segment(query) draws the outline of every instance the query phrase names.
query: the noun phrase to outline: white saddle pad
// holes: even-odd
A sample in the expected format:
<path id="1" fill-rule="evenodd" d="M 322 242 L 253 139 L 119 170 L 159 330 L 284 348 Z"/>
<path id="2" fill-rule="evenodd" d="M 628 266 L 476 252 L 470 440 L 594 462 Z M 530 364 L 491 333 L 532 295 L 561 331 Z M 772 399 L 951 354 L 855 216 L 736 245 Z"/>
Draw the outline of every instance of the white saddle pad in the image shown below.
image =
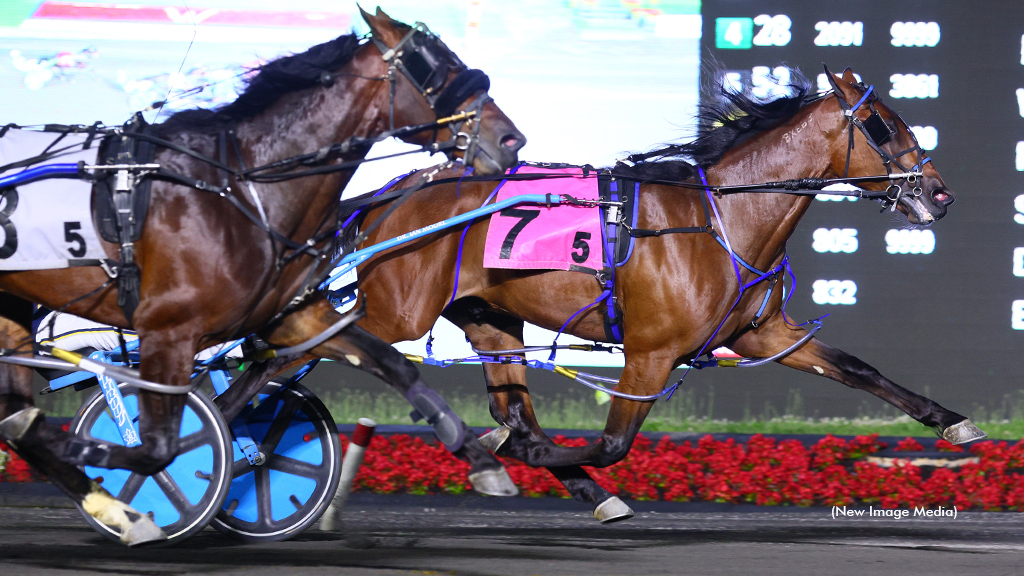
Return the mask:
<path id="1" fill-rule="evenodd" d="M 33 183 L 0 190 L 0 271 L 51 269 L 80 265 L 81 261 L 107 258 L 94 227 L 91 209 L 91 183 L 83 180 L 61 178 L 41 180 Z M 22 130 L 10 130 L 0 140 L 0 166 L 39 155 L 54 143 L 53 149 L 67 149 L 55 157 L 47 159 L 45 164 L 77 163 L 95 164 L 98 152 L 98 140 L 86 151 L 81 147 L 87 137 L 83 134 L 69 134 L 54 145 L 60 134 Z M 5 177 L 16 174 L 25 168 L 16 168 L 0 174 Z"/>

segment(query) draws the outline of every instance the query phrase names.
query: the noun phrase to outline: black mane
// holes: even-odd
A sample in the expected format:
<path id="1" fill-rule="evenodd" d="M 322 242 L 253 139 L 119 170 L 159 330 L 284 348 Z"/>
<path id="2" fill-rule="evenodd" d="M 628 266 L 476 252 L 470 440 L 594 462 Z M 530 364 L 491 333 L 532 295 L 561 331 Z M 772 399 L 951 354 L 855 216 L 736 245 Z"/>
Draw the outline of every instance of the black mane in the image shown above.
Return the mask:
<path id="1" fill-rule="evenodd" d="M 249 79 L 245 90 L 235 101 L 213 110 L 203 109 L 184 110 L 173 115 L 156 127 L 159 132 L 168 135 L 184 130 L 205 132 L 223 127 L 251 117 L 263 111 L 286 94 L 318 85 L 324 72 L 332 72 L 351 60 L 359 46 L 359 39 L 354 33 L 314 46 L 305 52 L 279 58 L 260 67 L 256 75 Z"/>
<path id="2" fill-rule="evenodd" d="M 641 162 L 629 168 L 621 164 L 615 168 L 617 173 L 624 168 L 635 174 L 636 178 L 684 180 L 694 173 L 692 165 L 683 158 L 703 167 L 717 163 L 727 151 L 761 132 L 772 129 L 795 115 L 804 104 L 813 99 L 811 82 L 797 70 L 791 70 L 789 87 L 793 95 L 766 101 L 730 90 L 719 84 L 716 88 L 716 97 L 711 102 L 702 104 L 698 114 L 699 127 L 696 139 L 688 143 L 671 145 L 659 151 L 655 156 L 662 160 Z M 663 160 L 673 157 L 677 160 Z"/>

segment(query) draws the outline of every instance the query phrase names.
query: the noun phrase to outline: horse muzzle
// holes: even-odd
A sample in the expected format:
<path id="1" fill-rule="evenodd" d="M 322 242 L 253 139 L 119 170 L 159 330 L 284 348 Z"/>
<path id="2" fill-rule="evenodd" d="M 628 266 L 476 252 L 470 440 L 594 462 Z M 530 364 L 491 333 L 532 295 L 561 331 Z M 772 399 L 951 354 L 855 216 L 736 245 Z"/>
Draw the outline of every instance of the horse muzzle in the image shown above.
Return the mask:
<path id="1" fill-rule="evenodd" d="M 909 222 L 913 224 L 924 225 L 929 225 L 943 218 L 947 213 L 948 206 L 955 202 L 955 195 L 939 183 L 932 185 L 926 185 L 921 193 L 917 196 L 905 195 L 901 197 L 899 203 L 901 211 L 905 213 Z"/>
<path id="2" fill-rule="evenodd" d="M 526 137 L 514 127 L 511 127 L 493 141 L 488 138 L 481 138 L 477 143 L 475 152 L 470 160 L 476 173 L 482 175 L 495 175 L 502 174 L 518 163 L 518 152 L 526 143 Z"/>

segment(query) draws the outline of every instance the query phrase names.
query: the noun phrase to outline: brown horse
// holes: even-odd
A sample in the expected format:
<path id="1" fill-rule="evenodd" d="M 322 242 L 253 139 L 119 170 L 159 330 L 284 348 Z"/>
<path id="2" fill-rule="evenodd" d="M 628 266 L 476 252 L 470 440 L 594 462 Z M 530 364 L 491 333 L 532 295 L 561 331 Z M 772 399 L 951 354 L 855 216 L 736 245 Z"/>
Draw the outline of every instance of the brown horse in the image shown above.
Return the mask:
<path id="1" fill-rule="evenodd" d="M 924 171 L 914 193 L 898 194 L 890 187 L 890 199 L 912 224 L 928 225 L 943 217 L 954 198 L 932 164 L 928 163 L 905 122 L 856 83 L 850 70 L 834 80 L 835 92 L 819 98 L 807 98 L 809 84 L 798 85 L 795 96 L 764 103 L 724 92 L 728 105 L 704 112 L 705 127 L 693 143 L 674 147 L 672 153 L 691 158 L 697 165 L 668 160 L 616 166 L 610 172 L 640 180 L 638 228 L 655 229 L 703 226 L 708 212 L 702 205 L 702 195 L 717 211 L 707 217 L 713 228 L 726 235 L 735 253 L 755 268 L 766 272 L 782 265 L 787 242 L 814 196 L 749 192 L 711 196 L 696 179 L 698 167 L 706 171 L 706 186 L 712 187 L 806 178 L 877 177 L 863 188 L 880 192 L 897 183 L 910 192 L 912 183 L 886 177 L 903 163 Z M 769 282 L 761 282 L 740 293 L 738 274 L 746 284 L 758 276 L 735 265 L 724 248 L 708 233 L 679 233 L 636 239 L 633 256 L 616 273 L 614 292 L 623 315 L 625 366 L 617 391 L 635 395 L 652 395 L 664 389 L 672 369 L 722 345 L 748 357 L 770 357 L 788 349 L 808 334 L 784 320 L 781 289 L 768 294 Z M 524 320 L 554 330 L 600 295 L 602 286 L 585 273 L 561 271 L 524 271 L 483 268 L 482 260 L 489 219 L 479 219 L 466 232 L 455 286 L 462 226 L 374 257 L 359 269 L 360 287 L 369 312 L 360 325 L 387 342 L 418 339 L 443 315 L 465 331 L 476 350 L 508 350 L 522 347 Z M 614 397 L 602 438 L 586 447 L 558 447 L 549 440 L 536 421 L 526 385 L 525 367 L 514 364 L 483 364 L 493 417 L 511 434 L 492 443 L 499 453 L 550 469 L 577 499 L 594 504 L 596 517 L 604 521 L 625 518 L 632 513 L 593 482 L 580 466 L 605 467 L 624 458 L 653 403 Z M 859 359 L 812 338 L 777 362 L 875 394 L 957 444 L 985 435 L 964 417 L 897 385 Z M 462 181 L 420 191 L 367 239 L 370 244 L 479 207 L 495 187 L 494 182 Z M 565 331 L 588 340 L 607 341 L 601 310 L 596 307 L 570 321 Z"/>
<path id="2" fill-rule="evenodd" d="M 371 138 L 391 128 L 438 123 L 431 131 L 403 134 L 403 139 L 416 144 L 451 141 L 450 153 L 462 155 L 481 174 L 499 174 L 514 164 L 525 138 L 487 96 L 486 75 L 469 69 L 432 33 L 394 21 L 378 9 L 377 15 L 363 14 L 373 33 L 370 42 L 351 34 L 263 66 L 237 101 L 217 110 L 180 112 L 147 133 L 159 144 L 154 163 L 186 179 L 156 176 L 151 185 L 152 202 L 141 238 L 135 245 L 135 258 L 141 270 L 140 300 L 132 318 L 118 304 L 118 290 L 99 267 L 5 273 L 0 278 L 0 347 L 29 353 L 32 302 L 118 327 L 135 328 L 140 338 L 142 379 L 174 386 L 188 386 L 196 352 L 210 345 L 256 332 L 273 346 L 295 346 L 343 320 L 320 295 L 302 301 L 293 314 L 274 319 L 307 285 L 311 272 L 327 266 L 338 215 L 338 198 L 354 169 L 330 170 L 331 166 L 364 158 L 369 146 L 337 149 L 309 161 L 325 169 L 321 173 L 287 182 L 239 178 L 241 170 L 323 150 L 352 137 Z M 144 392 L 140 403 L 142 446 L 130 448 L 77 439 L 47 424 L 33 404 L 30 369 L 4 364 L 0 368 L 0 434 L 27 462 L 57 483 L 78 505 L 102 522 L 122 529 L 122 540 L 133 544 L 163 537 L 150 520 L 118 502 L 75 466 L 88 465 L 154 474 L 175 458 L 184 396 Z M 439 396 L 423 384 L 415 367 L 390 347 L 354 325 L 312 348 L 311 354 L 366 369 L 398 389 L 424 414 L 433 417 L 440 437 L 457 456 L 472 463 L 471 479 L 479 490 L 503 495 L 515 490 L 497 459 L 481 446 Z M 202 190 L 203 183 L 223 183 L 217 194 Z M 120 256 L 116 245 L 103 243 L 110 259 Z M 297 250 L 287 259 L 290 247 L 306 244 L 317 250 Z M 251 215 L 265 212 L 264 227 Z M 473 112 L 452 121 L 459 111 Z"/>

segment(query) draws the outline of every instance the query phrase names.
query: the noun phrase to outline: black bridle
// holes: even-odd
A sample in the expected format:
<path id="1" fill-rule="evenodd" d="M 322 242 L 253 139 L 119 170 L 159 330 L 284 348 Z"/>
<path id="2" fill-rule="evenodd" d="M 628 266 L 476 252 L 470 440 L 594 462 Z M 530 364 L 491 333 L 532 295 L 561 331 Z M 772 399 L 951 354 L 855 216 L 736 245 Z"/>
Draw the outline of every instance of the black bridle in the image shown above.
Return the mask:
<path id="1" fill-rule="evenodd" d="M 439 125 L 448 125 L 452 135 L 449 148 L 463 151 L 465 166 L 471 166 L 476 155 L 479 151 L 478 141 L 481 122 L 478 117 L 484 106 L 492 100 L 488 94 L 490 83 L 488 76 L 482 70 L 470 69 L 453 53 L 421 22 L 416 22 L 395 47 L 389 47 L 375 35 L 371 33 L 371 39 L 381 52 L 383 60 L 388 64 L 387 79 L 390 85 L 389 106 L 389 129 L 394 130 L 394 115 L 397 74 L 399 70 L 426 101 L 435 113 Z M 468 107 L 456 114 L 458 106 L 475 95 L 477 96 Z M 463 69 L 445 86 L 449 72 L 454 67 Z M 467 122 L 473 122 L 473 133 L 462 131 Z M 436 144 L 437 131 L 435 127 L 434 140 Z M 450 160 L 454 153 L 448 150 Z"/>
<path id="2" fill-rule="evenodd" d="M 886 190 L 885 197 L 880 199 L 884 207 L 894 211 L 898 202 L 904 193 L 903 184 L 907 184 L 913 197 L 919 197 L 923 191 L 921 185 L 924 165 L 931 161 L 920 146 L 912 131 L 908 130 L 913 141 L 913 146 L 891 155 L 882 147 L 897 134 L 898 126 L 892 127 L 883 120 L 875 107 L 875 103 L 881 101 L 874 93 L 874 86 L 856 85 L 865 91 L 860 99 L 852 106 L 846 101 L 834 77 L 826 67 L 825 72 L 845 116 L 848 120 L 848 150 L 842 178 L 847 179 L 854 143 L 854 126 L 864 135 L 869 146 L 879 155 L 886 170 L 890 184 Z M 898 159 L 913 152 L 917 153 L 917 162 L 911 166 L 904 166 Z M 870 113 L 866 119 L 862 120 L 854 113 L 865 104 Z M 898 122 L 906 123 L 894 112 L 890 110 Z M 893 165 L 899 169 L 900 174 L 894 174 Z"/>

